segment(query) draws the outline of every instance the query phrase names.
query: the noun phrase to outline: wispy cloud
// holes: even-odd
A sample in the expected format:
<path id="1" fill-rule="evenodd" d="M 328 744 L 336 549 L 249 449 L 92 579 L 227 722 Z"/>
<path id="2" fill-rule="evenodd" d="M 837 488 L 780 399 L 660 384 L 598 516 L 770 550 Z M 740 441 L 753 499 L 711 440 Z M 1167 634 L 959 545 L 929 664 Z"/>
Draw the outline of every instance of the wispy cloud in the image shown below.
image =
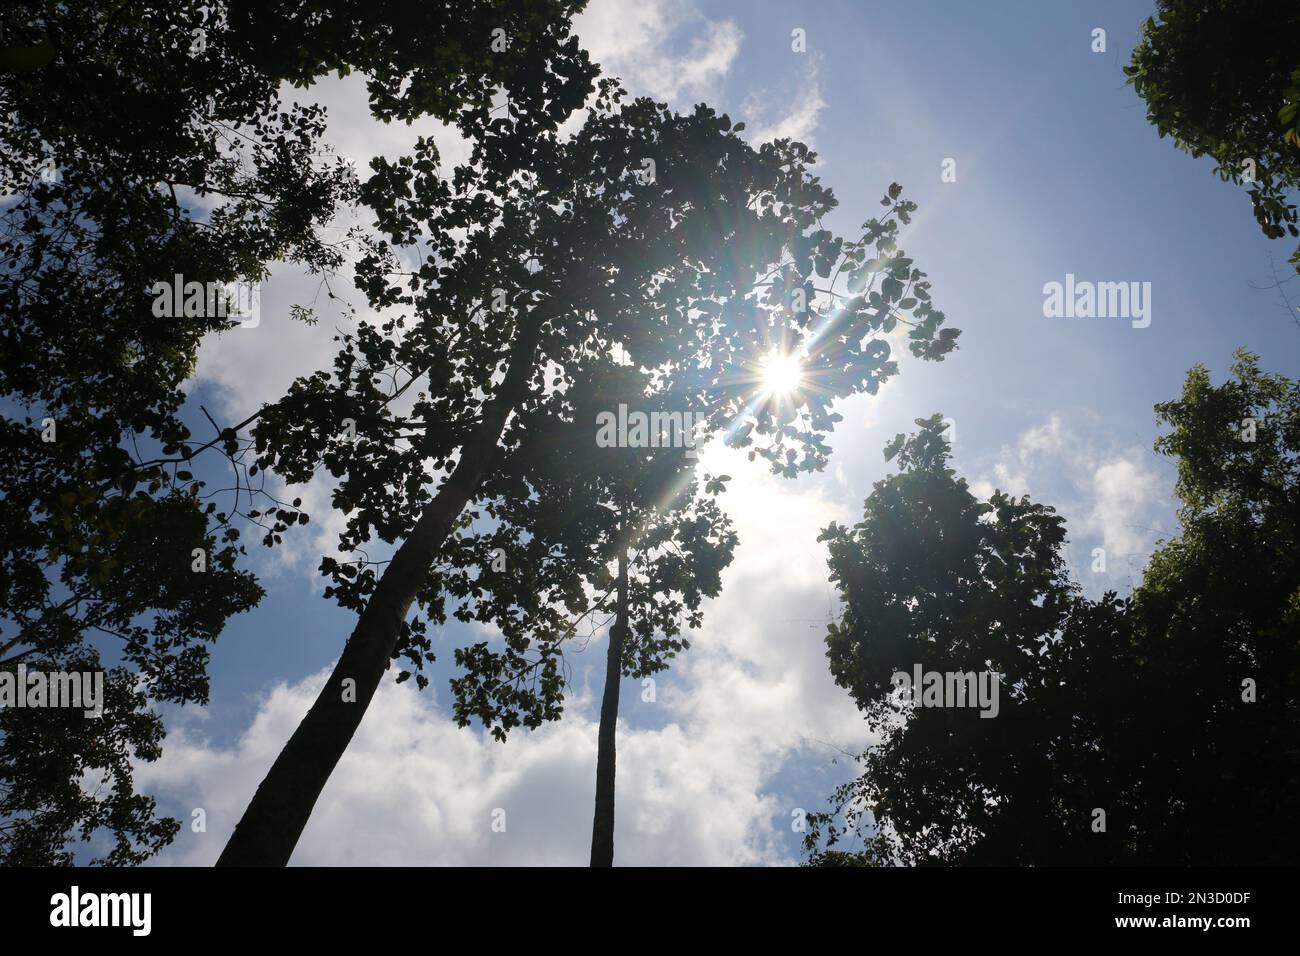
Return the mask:
<path id="1" fill-rule="evenodd" d="M 1096 590 L 1135 580 L 1158 539 L 1174 534 L 1170 480 L 1159 472 L 1154 453 L 1139 446 L 1119 446 L 1098 427 L 1069 427 L 1061 414 L 1050 414 L 1045 422 L 1024 431 L 1014 445 L 1005 446 L 990 460 L 986 459 L 970 486 L 976 497 L 987 498 L 996 488 L 1015 496 L 1029 494 L 1038 502 L 1056 507 L 1066 518 L 1070 539 L 1068 555 L 1084 588 Z M 1091 573 L 1093 546 L 1105 549 L 1107 570 L 1104 575 Z"/>
<path id="2" fill-rule="evenodd" d="M 633 92 L 672 102 L 684 97 L 710 97 L 731 69 L 741 47 L 742 33 L 734 20 L 711 21 L 687 0 L 595 0 L 575 21 L 575 31 L 595 62 L 599 62 L 606 74 L 620 77 Z"/>
<path id="3" fill-rule="evenodd" d="M 821 72 L 821 54 L 805 54 L 806 63 L 793 87 L 776 91 L 767 88 L 748 95 L 741 108 L 741 115 L 751 122 L 750 138 L 753 142 L 760 143 L 782 138 L 791 138 L 812 146 L 821 113 L 828 106 L 823 95 Z"/>

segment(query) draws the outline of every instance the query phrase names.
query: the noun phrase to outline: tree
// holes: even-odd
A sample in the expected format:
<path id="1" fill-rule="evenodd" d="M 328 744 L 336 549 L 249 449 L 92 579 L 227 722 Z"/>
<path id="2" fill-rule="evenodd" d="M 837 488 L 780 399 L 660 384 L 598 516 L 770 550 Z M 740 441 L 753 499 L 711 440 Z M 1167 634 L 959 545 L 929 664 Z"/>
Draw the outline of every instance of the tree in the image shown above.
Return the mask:
<path id="1" fill-rule="evenodd" d="M 1157 420 L 1170 429 L 1157 441 L 1157 450 L 1177 460 L 1181 533 L 1154 554 L 1131 601 L 1141 645 L 1140 717 L 1159 743 L 1140 754 L 1146 785 L 1134 807 L 1138 831 L 1146 836 L 1147 858 L 1185 863 L 1294 863 L 1300 828 L 1288 806 L 1300 773 L 1300 758 L 1295 745 L 1300 724 L 1300 560 L 1300 382 L 1260 371 L 1257 356 L 1239 349 L 1228 380 L 1215 386 L 1203 365 L 1190 370 L 1179 398 L 1156 406 Z"/>
<path id="2" fill-rule="evenodd" d="M 520 448 L 509 464 L 513 488 L 502 495 L 490 479 L 484 487 L 504 507 L 494 507 L 492 516 L 514 539 L 522 535 L 549 557 L 544 577 L 582 595 L 593 612 L 613 610 L 599 720 L 596 793 L 591 865 L 612 866 L 615 808 L 616 729 L 621 677 L 651 678 L 691 645 L 682 630 L 701 626 L 703 598 L 718 594 L 722 569 L 730 563 L 737 537 L 715 501 L 730 476 L 697 478 L 692 412 L 665 406 L 646 371 L 616 362 L 617 355 L 581 371 L 567 390 L 553 392 L 539 411 L 519 416 Z M 457 660 L 468 672 L 452 683 L 459 703 L 528 672 L 518 661 L 473 659 L 458 649 Z M 573 626 L 541 645 L 560 651 Z M 633 421 L 627 434 L 618 436 L 616 424 Z M 474 646 L 473 654 L 488 655 L 487 642 Z M 479 710 L 477 715 L 489 724 L 496 714 Z M 537 568 L 537 559 L 524 556 L 525 567 Z"/>
<path id="3" fill-rule="evenodd" d="M 648 678 L 668 668 L 672 659 L 689 648 L 690 642 L 681 635 L 684 616 L 688 627 L 697 629 L 702 622 L 701 598 L 716 596 L 721 588 L 720 571 L 730 563 L 737 540 L 729 521 L 710 498 L 690 494 L 690 509 L 654 507 L 646 517 L 636 518 L 639 510 L 625 501 L 620 510 L 619 531 L 624 535 L 617 553 L 616 620 L 610 631 L 599 723 L 595 807 L 590 861 L 592 866 L 613 866 L 614 852 L 616 738 L 620 677 Z M 724 479 L 704 476 L 708 495 L 717 495 Z M 629 559 L 630 546 L 636 546 L 636 553 Z"/>
<path id="4" fill-rule="evenodd" d="M 898 370 L 881 335 L 908 321 L 913 354 L 936 360 L 955 347 L 957 333 L 929 303 L 929 282 L 896 247 L 897 226 L 916 208 L 891 185 L 884 220 L 871 220 L 862 239 L 849 242 L 819 226 L 834 198 L 807 170 L 814 157 L 803 145 L 784 141 L 752 149 L 724 117 L 703 106 L 683 116 L 645 99 L 629 101 L 613 81 L 604 81 L 582 128 L 567 140 L 556 129 L 580 102 L 513 87 L 505 114 L 466 110 L 459 124 L 473 144 L 471 160 L 445 175 L 428 141 L 397 163 L 378 161 L 361 191 L 379 229 L 360 265 L 358 285 L 387 320 L 343 339 L 332 377 L 323 371 L 297 382 L 285 399 L 265 411 L 254 431 L 261 463 L 291 481 L 305 481 L 320 463 L 338 482 L 334 502 L 349 518 L 340 546 L 354 552 L 373 537 L 397 547 L 381 571 L 369 560 L 323 562 L 333 596 L 360 616 L 327 684 L 261 784 L 219 863 L 285 864 L 321 789 L 355 731 L 390 660 L 403 655 L 417 667 L 431 659 L 426 625 L 444 616 L 448 582 L 464 582 L 467 558 L 454 531 L 492 496 L 485 479 L 499 466 L 507 473 L 525 435 L 520 425 L 552 389 L 566 389 L 618 349 L 632 367 L 650 376 L 668 407 L 700 410 L 709 431 L 737 425 L 734 440 L 787 476 L 822 467 L 827 453 L 822 437 L 839 417 L 827 409 L 833 397 L 875 390 Z M 753 367 L 773 346 L 796 352 L 807 345 L 806 376 L 818 386 L 795 403 L 754 405 Z"/>
<path id="5" fill-rule="evenodd" d="M 888 458 L 897 455 L 900 472 L 877 483 L 866 503 L 863 520 L 851 530 L 832 523 L 821 537 L 829 546 L 831 574 L 844 603 L 843 616 L 827 630 L 828 656 L 835 682 L 849 690 L 881 745 L 863 756 L 864 775 L 836 796 L 847 805 L 854 825 L 869 808 L 881 830 L 869 846 L 872 860 L 896 858 L 906 863 L 976 861 L 977 849 L 1049 839 L 1059 845 L 1065 823 L 1049 801 L 1022 802 L 1022 795 L 1040 790 L 1028 781 L 1052 784 L 1043 744 L 1060 730 L 1060 721 L 1044 724 L 1051 707 L 1026 688 L 1047 687 L 1035 664 L 1048 638 L 1066 631 L 1078 604 L 1057 551 L 1065 536 L 1062 520 L 1052 509 L 1000 493 L 981 504 L 948 466 L 949 450 L 940 416 L 916 422 L 921 430 L 912 437 L 898 436 L 885 451 Z M 996 719 L 985 719 L 976 707 L 914 707 L 893 684 L 896 672 L 912 675 L 918 663 L 924 672 L 997 674 L 1000 692 Z M 809 846 L 816 847 L 824 817 L 810 817 Z M 1087 737 L 1093 731 L 1084 725 L 1073 732 Z M 839 835 L 832 831 L 827 848 L 833 847 Z"/>
<path id="6" fill-rule="evenodd" d="M 1148 19 L 1125 73 L 1147 105 L 1148 116 L 1162 137 L 1170 134 L 1177 146 L 1194 156 L 1209 155 L 1216 163 L 1221 180 L 1248 185 L 1256 219 L 1268 238 L 1300 235 L 1295 204 L 1287 201 L 1287 193 L 1300 187 L 1300 10 L 1288 0 L 1161 0 L 1157 3 L 1158 19 Z M 1299 248 L 1290 260 L 1300 272 Z"/>
<path id="7" fill-rule="evenodd" d="M 859 525 L 826 529 L 831 571 L 845 604 L 843 616 L 827 633 L 828 656 L 836 682 L 850 691 L 881 743 L 861 756 L 864 774 L 837 792 L 832 810 L 816 816 L 806 842 L 811 862 L 822 863 L 844 835 L 875 822 L 863 856 L 873 862 L 1011 864 L 1282 862 L 1293 856 L 1298 828 L 1285 808 L 1299 765 L 1294 747 L 1300 638 L 1296 443 L 1300 440 L 1300 390 L 1294 382 L 1260 373 L 1255 356 L 1242 352 L 1233 368 L 1234 379 L 1216 388 L 1202 366 L 1191 370 L 1181 400 L 1156 406 L 1159 420 L 1173 427 L 1156 448 L 1178 459 L 1181 533 L 1157 549 L 1140 585 L 1126 601 L 1111 593 L 1090 601 L 1066 575 L 1060 553 L 1066 529 L 1052 509 L 997 492 L 982 504 L 950 470 L 941 419 L 919 420 L 920 432 L 890 443 L 901 471 L 876 484 Z M 941 673 L 990 672 L 1000 676 L 996 718 L 947 700 L 911 702 L 892 682 L 896 672 L 913 673 L 915 665 Z"/>
<path id="8" fill-rule="evenodd" d="M 404 3 L 159 3 L 121 0 L 86 9 L 48 1 L 11 3 L 4 13 L 6 56 L 0 63 L 0 179 L 0 377 L 6 469 L 0 477 L 0 668 L 100 669 L 107 657 L 111 712 L 73 734 L 54 715 L 16 709 L 0 714 L 0 861 L 68 862 L 68 840 L 108 827 L 117 842 L 107 862 L 138 862 L 171 839 L 176 821 L 153 820 L 153 802 L 133 794 L 127 757 L 156 758 L 162 729 L 150 701 L 207 701 L 207 651 L 229 616 L 254 605 L 262 591 L 239 563 L 239 528 L 254 523 L 269 542 L 306 518 L 296 503 L 275 499 L 250 463 L 237 428 L 214 425 L 212 441 L 196 441 L 182 420 L 183 390 L 203 335 L 232 327 L 209 295 L 195 314 L 160 315 L 155 284 L 179 275 L 200 285 L 260 281 L 269 262 L 287 260 L 326 274 L 341 262 L 341 249 L 317 231 L 356 192 L 347 168 L 322 151 L 323 110 L 280 102 L 282 81 L 304 86 L 330 71 L 368 73 L 373 113 L 384 121 L 430 115 L 453 120 L 462 107 L 488 105 L 494 85 L 552 55 L 579 74 L 587 60 L 567 34 L 568 19 L 582 4 L 557 0 L 412 6 Z M 223 509 L 190 469 L 202 452 L 226 455 L 237 479 Z M 107 775 L 102 798 L 79 790 L 82 773 Z M 513 58 L 494 54 L 498 31 L 519 49 Z M 36 753 L 49 754 L 40 773 L 22 763 Z"/>
<path id="9" fill-rule="evenodd" d="M 715 500 L 728 478 L 707 476 L 701 485 L 681 410 L 662 408 L 645 372 L 608 360 L 581 372 L 568 389 L 553 391 L 537 409 L 518 416 L 519 450 L 483 483 L 491 526 L 478 544 L 476 587 L 492 595 L 492 601 L 466 600 L 466 586 L 448 589 L 461 600 L 457 616 L 497 626 L 505 637 L 501 652 L 485 641 L 455 651 L 464 674 L 452 680 L 457 720 L 463 727 L 477 718 L 503 741 L 508 729 L 521 723 L 534 727 L 561 714 L 564 687 L 559 678 L 565 650 L 584 622 L 612 616 L 598 737 L 597 789 L 592 865 L 611 865 L 613 854 L 615 734 L 621 676 L 651 678 L 691 645 L 682 630 L 700 627 L 702 599 L 719 593 L 721 571 L 730 561 L 737 538 Z M 643 430 L 629 442 L 601 441 L 601 420 L 614 420 L 619 409 Z M 513 619 L 497 611 L 507 594 L 514 609 L 527 607 L 527 618 Z M 526 595 L 539 595 L 539 606 L 525 605 Z"/>

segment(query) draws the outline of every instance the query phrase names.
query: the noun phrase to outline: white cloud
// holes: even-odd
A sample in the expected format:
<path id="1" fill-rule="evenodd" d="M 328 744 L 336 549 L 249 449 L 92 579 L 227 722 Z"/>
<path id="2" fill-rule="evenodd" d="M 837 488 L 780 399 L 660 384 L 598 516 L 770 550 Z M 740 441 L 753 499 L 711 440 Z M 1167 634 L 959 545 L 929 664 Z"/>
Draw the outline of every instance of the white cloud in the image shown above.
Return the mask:
<path id="1" fill-rule="evenodd" d="M 708 21 L 689 0 L 594 0 L 575 21 L 575 31 L 595 62 L 600 64 L 605 74 L 620 77 L 634 94 L 647 94 L 660 100 L 673 101 L 686 97 L 710 98 L 720 81 L 727 75 L 740 49 L 742 34 L 734 20 Z"/>
<path id="2" fill-rule="evenodd" d="M 1064 433 L 1061 420 L 1058 415 L 1052 415 L 1047 423 L 1036 428 L 1031 428 L 1022 435 L 1018 444 L 1018 457 L 1021 464 L 1028 464 L 1035 456 L 1045 454 L 1057 454 L 1064 448 L 1066 437 Z"/>
<path id="3" fill-rule="evenodd" d="M 1151 507 L 1163 489 L 1157 475 L 1143 466 L 1142 460 L 1132 455 L 1126 458 L 1115 458 L 1098 465 L 1092 475 L 1093 506 L 1084 524 L 1085 529 L 1101 535 L 1103 545 L 1109 554 L 1127 558 L 1149 550 L 1152 537 L 1147 527 Z"/>
<path id="4" fill-rule="evenodd" d="M 215 390 L 218 407 L 238 421 L 265 403 L 279 398 L 296 377 L 330 369 L 339 345 L 334 340 L 336 329 L 353 330 L 357 322 L 376 319 L 363 294 L 355 289 L 350 257 L 356 248 L 344 246 L 345 262 L 339 274 L 326 280 L 293 263 L 276 263 L 262 288 L 260 324 L 252 328 L 239 328 L 205 338 L 190 391 Z M 304 91 L 285 86 L 280 93 L 286 102 L 316 102 L 326 106 L 328 125 L 322 142 L 336 156 L 353 161 L 364 177 L 371 159 L 380 155 L 392 159 L 409 153 L 420 135 L 434 138 L 446 169 L 468 158 L 468 146 L 454 129 L 426 117 L 412 124 L 376 122 L 370 115 L 364 77 L 354 74 L 341 79 L 328 76 Z M 324 230 L 327 237 L 342 243 L 349 228 L 365 222 L 358 210 L 343 209 Z M 318 325 L 310 326 L 290 319 L 290 306 L 299 305 L 315 310 Z"/>
<path id="5" fill-rule="evenodd" d="M 1017 497 L 1028 493 L 1039 503 L 1053 505 L 1066 519 L 1070 539 L 1066 553 L 1086 590 L 1099 591 L 1136 578 L 1158 538 L 1172 536 L 1171 483 L 1154 469 L 1153 453 L 1138 446 L 1121 447 L 1104 438 L 1099 424 L 1082 415 L 1083 429 L 1069 428 L 1060 414 L 1051 414 L 1045 423 L 1025 430 L 1013 446 L 1004 444 L 999 453 L 974 473 L 978 476 L 970 482 L 972 493 L 985 500 L 996 488 Z M 1107 570 L 1104 575 L 1091 573 L 1092 547 L 1101 545 L 1107 552 Z"/>
<path id="6" fill-rule="evenodd" d="M 752 142 L 760 143 L 782 138 L 790 138 L 812 146 L 821 112 L 828 106 L 823 95 L 820 71 L 821 59 L 819 54 L 806 55 L 807 62 L 794 90 L 783 95 L 765 89 L 749 95 L 742 104 L 741 113 L 748 120 L 752 120 L 748 129 Z"/>

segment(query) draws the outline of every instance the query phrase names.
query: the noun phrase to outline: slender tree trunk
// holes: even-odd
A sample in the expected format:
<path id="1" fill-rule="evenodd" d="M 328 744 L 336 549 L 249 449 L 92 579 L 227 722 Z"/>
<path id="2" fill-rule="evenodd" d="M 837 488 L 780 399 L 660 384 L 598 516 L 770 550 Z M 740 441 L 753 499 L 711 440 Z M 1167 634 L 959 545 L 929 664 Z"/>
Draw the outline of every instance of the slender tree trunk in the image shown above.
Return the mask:
<path id="1" fill-rule="evenodd" d="M 610 629 L 606 672 L 599 723 L 595 805 L 590 865 L 608 867 L 613 865 L 615 813 L 616 725 L 618 715 L 622 654 L 625 641 L 630 634 L 628 600 L 628 544 L 623 540 L 618 551 L 618 599 L 615 625 Z"/>
<path id="2" fill-rule="evenodd" d="M 321 792 L 360 723 L 396 648 L 401 626 L 455 520 L 476 491 L 493 458 L 508 415 L 525 394 L 534 364 L 542 316 L 538 309 L 531 316 L 523 317 L 511 351 L 509 366 L 496 396 L 485 404 L 479 426 L 465 442 L 456 466 L 422 513 L 410 535 L 397 551 L 379 580 L 326 685 L 268 772 L 219 858 L 217 866 L 286 866 Z"/>

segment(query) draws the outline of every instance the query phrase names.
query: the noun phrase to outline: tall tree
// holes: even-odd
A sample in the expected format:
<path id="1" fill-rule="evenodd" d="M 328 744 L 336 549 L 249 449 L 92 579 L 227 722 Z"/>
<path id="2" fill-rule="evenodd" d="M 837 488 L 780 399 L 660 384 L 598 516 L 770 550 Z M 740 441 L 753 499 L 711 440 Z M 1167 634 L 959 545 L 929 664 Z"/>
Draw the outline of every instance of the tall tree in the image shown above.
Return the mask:
<path id="1" fill-rule="evenodd" d="M 718 594 L 721 570 L 730 562 L 736 540 L 729 521 L 714 501 L 727 479 L 697 478 L 692 412 L 666 408 L 654 391 L 651 375 L 611 359 L 577 371 L 568 388 L 553 390 L 537 408 L 518 415 L 519 447 L 483 484 L 493 526 L 482 546 L 477 585 L 493 594 L 494 604 L 478 603 L 475 619 L 501 628 L 508 647 L 498 654 L 485 641 L 456 652 L 465 673 L 451 681 L 461 725 L 476 717 L 503 737 L 521 709 L 558 712 L 563 686 L 538 686 L 534 676 L 539 669 L 563 663 L 564 649 L 584 622 L 612 618 L 599 725 L 592 865 L 611 865 L 613 854 L 615 738 L 621 677 L 648 677 L 667 668 L 674 657 L 691 645 L 682 630 L 700 627 L 702 598 Z M 544 634 L 534 625 L 529 642 L 510 642 L 510 623 L 491 614 L 509 588 L 500 578 L 508 575 L 521 579 L 522 589 L 536 593 L 542 576 L 549 605 L 576 616 L 568 626 L 556 615 Z M 631 419 L 631 429 L 620 435 L 616 426 Z M 534 607 L 529 616 L 533 623 L 544 620 Z"/>
<path id="2" fill-rule="evenodd" d="M 1256 218 L 1266 237 L 1300 236 L 1295 205 L 1287 195 L 1300 187 L 1300 9 L 1290 0 L 1158 0 L 1156 18 L 1148 19 L 1125 73 L 1147 105 L 1147 115 L 1161 136 L 1170 135 L 1177 146 L 1194 156 L 1209 155 L 1217 164 L 1216 172 L 1223 180 L 1247 185 Z M 1300 272 L 1300 247 L 1290 259 Z"/>
<path id="3" fill-rule="evenodd" d="M 691 487 L 690 510 L 651 508 L 645 513 L 626 502 L 620 510 L 614 593 L 615 618 L 609 637 L 599 719 L 595 803 L 590 861 L 592 866 L 612 866 L 614 860 L 616 744 L 620 683 L 623 677 L 648 678 L 668 668 L 676 655 L 690 648 L 690 641 L 682 634 L 683 626 L 698 628 L 702 621 L 701 598 L 716 596 L 721 588 L 720 572 L 730 562 L 737 540 L 729 521 L 711 500 L 700 500 Z M 727 477 L 704 476 L 704 494 L 711 497 L 720 492 Z"/>
<path id="4" fill-rule="evenodd" d="M 375 211 L 380 234 L 361 263 L 358 285 L 391 318 L 345 338 L 333 372 L 303 379 L 260 420 L 255 432 L 262 463 L 292 481 L 306 480 L 320 463 L 339 481 L 334 503 L 350 517 L 340 544 L 349 552 L 374 536 L 398 546 L 381 572 L 364 560 L 324 563 L 332 595 L 359 612 L 358 623 L 326 685 L 262 783 L 219 862 L 285 864 L 322 788 L 355 731 L 391 658 L 429 661 L 428 620 L 444 614 L 443 581 L 458 576 L 456 530 L 467 507 L 486 503 L 485 475 L 517 453 L 528 410 L 618 349 L 632 366 L 653 376 L 673 407 L 701 409 L 708 431 L 738 425 L 735 439 L 788 476 L 821 467 L 827 455 L 822 438 L 838 418 L 827 407 L 835 396 L 875 390 L 898 369 L 882 336 L 908 321 L 913 354 L 936 360 L 955 347 L 956 334 L 929 303 L 928 281 L 896 247 L 897 226 L 916 208 L 891 185 L 885 219 L 867 222 L 862 240 L 846 241 L 819 225 L 835 199 L 807 170 L 814 157 L 803 145 L 782 140 L 755 150 L 727 119 L 702 106 L 682 116 L 648 100 L 627 101 L 615 83 L 605 80 L 583 127 L 569 139 L 556 130 L 579 102 L 545 92 L 549 74 L 538 74 L 536 88 L 511 89 L 508 110 L 465 111 L 459 123 L 473 143 L 471 159 L 446 176 L 429 141 L 398 163 L 377 162 L 360 195 Z M 752 368 L 773 346 L 807 354 L 805 374 L 817 387 L 790 404 L 754 407 Z"/>
<path id="5" fill-rule="evenodd" d="M 645 371 L 614 361 L 590 363 L 564 392 L 555 391 L 537 412 L 520 415 L 521 446 L 509 463 L 518 483 L 512 495 L 498 496 L 493 518 L 559 557 L 547 566 L 548 579 L 579 583 L 591 606 L 611 615 L 598 729 L 596 790 L 591 865 L 612 866 L 615 810 L 616 733 L 621 678 L 656 675 L 691 645 L 682 630 L 700 627 L 702 599 L 719 593 L 721 571 L 731 560 L 737 537 L 715 501 L 729 477 L 698 476 L 693 410 L 673 409 L 655 390 L 654 378 Z M 480 662 L 454 683 L 459 698 L 488 681 L 519 673 L 517 666 L 486 667 Z"/>
<path id="6" fill-rule="evenodd" d="M 1300 766 L 1293 744 L 1300 719 L 1300 589 L 1298 463 L 1300 385 L 1259 371 L 1255 356 L 1239 352 L 1231 381 L 1215 387 L 1202 366 L 1191 370 L 1181 399 L 1157 406 L 1158 420 L 1172 427 L 1156 447 L 1178 460 L 1181 533 L 1157 549 L 1138 587 L 1127 601 L 1111 593 L 1090 601 L 1066 575 L 1060 552 L 1066 529 L 1052 509 L 998 492 L 981 504 L 948 466 L 948 449 L 938 415 L 890 445 L 901 471 L 876 484 L 858 526 L 827 528 L 831 572 L 845 602 L 843 617 L 829 628 L 827 644 L 832 674 L 852 694 L 881 743 L 862 755 L 863 774 L 837 792 L 834 810 L 816 816 L 807 841 L 811 862 L 842 863 L 836 845 L 848 831 L 867 836 L 859 860 L 875 863 L 988 863 L 1009 864 L 1282 862 L 1292 858 L 1300 831 L 1286 806 Z M 912 702 L 891 683 L 896 672 L 912 673 L 919 663 L 925 672 L 995 672 L 1001 695 L 995 718 L 949 700 Z"/>
<path id="7" fill-rule="evenodd" d="M 631 636 L 627 546 L 623 543 L 617 554 L 616 619 L 609 632 L 605 676 L 599 717 L 595 799 L 590 859 L 590 866 L 613 866 L 616 805 L 615 797 L 616 775 L 616 730 L 619 708 L 620 681 L 623 675 L 623 652 Z"/>
<path id="8" fill-rule="evenodd" d="M 323 109 L 281 102 L 282 82 L 305 86 L 328 72 L 364 71 L 377 119 L 455 118 L 463 107 L 489 105 L 493 87 L 554 53 L 579 74 L 587 60 L 568 35 L 568 21 L 582 3 L 559 0 L 414 5 L 394 2 L 115 2 L 79 7 L 46 1 L 9 3 L 3 14 L 5 54 L 0 61 L 0 207 L 0 398 L 6 468 L 0 476 L 0 668 L 98 669 L 110 663 L 106 717 L 72 733 L 61 715 L 9 709 L 0 719 L 0 861 L 69 862 L 68 840 L 107 828 L 116 840 L 107 862 L 137 862 L 172 838 L 177 823 L 153 818 L 153 802 L 133 793 L 128 754 L 153 759 L 163 732 L 150 701 L 207 701 L 207 650 L 229 616 L 255 604 L 262 591 L 239 565 L 238 531 L 248 519 L 271 540 L 305 518 L 295 503 L 277 501 L 255 480 L 236 429 L 215 425 L 212 441 L 195 440 L 181 418 L 184 390 L 202 336 L 234 324 L 211 308 L 173 318 L 157 313 L 155 283 L 177 276 L 202 284 L 260 280 L 270 262 L 288 260 L 320 272 L 338 266 L 342 251 L 318 231 L 356 191 L 344 166 L 322 149 Z M 237 486 L 221 509 L 190 464 L 204 451 L 228 456 Z M 79 788 L 82 775 L 101 773 L 110 783 L 89 796 Z M 35 752 L 48 754 L 39 773 L 25 763 Z M 502 38 L 518 48 L 514 57 L 497 53 Z"/>

